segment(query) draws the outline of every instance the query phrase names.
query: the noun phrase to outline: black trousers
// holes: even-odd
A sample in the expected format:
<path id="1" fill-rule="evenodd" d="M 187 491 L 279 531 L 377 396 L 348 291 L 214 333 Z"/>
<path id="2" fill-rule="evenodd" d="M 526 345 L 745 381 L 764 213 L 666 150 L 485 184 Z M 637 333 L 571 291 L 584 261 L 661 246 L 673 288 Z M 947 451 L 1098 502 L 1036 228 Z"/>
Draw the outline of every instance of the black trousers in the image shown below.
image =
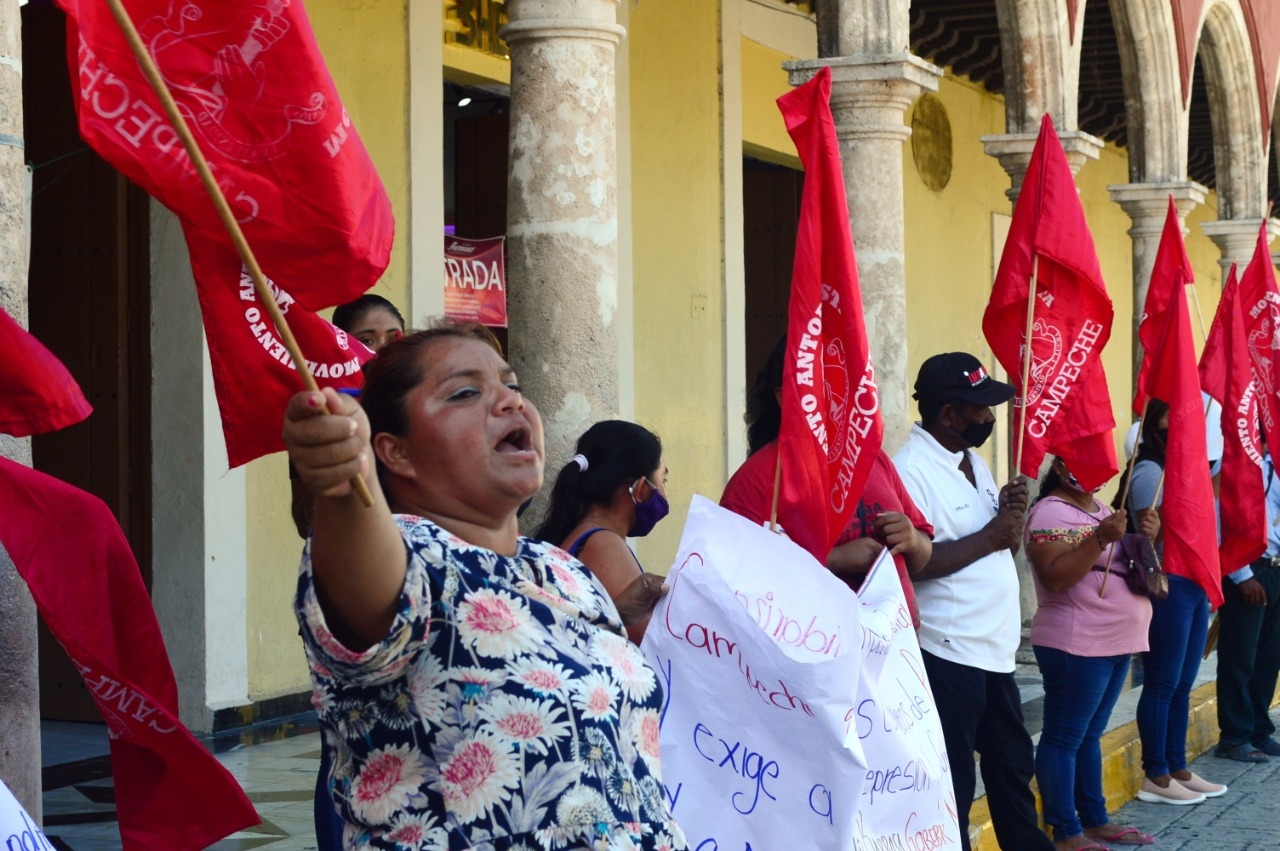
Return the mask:
<path id="1" fill-rule="evenodd" d="M 1220 607 L 1220 629 L 1217 653 L 1217 705 L 1221 748 L 1263 743 L 1275 733 L 1276 727 L 1269 717 L 1270 706 L 1280 672 L 1280 569 L 1264 558 L 1253 564 L 1254 575 L 1267 593 L 1266 606 L 1253 606 L 1246 604 L 1236 584 L 1227 578 L 1223 579 L 1224 604 Z"/>
<path id="2" fill-rule="evenodd" d="M 1023 722 L 1020 696 L 1012 673 L 995 673 L 945 660 L 921 651 L 936 703 L 947 749 L 956 802 L 963 851 L 970 851 L 969 813 L 975 791 L 976 777 L 974 752 L 981 754 L 981 770 L 998 845 L 1007 851 L 1053 851 L 1055 846 L 1039 827 L 1034 800 L 1029 785 L 1034 773 L 1033 744 Z"/>

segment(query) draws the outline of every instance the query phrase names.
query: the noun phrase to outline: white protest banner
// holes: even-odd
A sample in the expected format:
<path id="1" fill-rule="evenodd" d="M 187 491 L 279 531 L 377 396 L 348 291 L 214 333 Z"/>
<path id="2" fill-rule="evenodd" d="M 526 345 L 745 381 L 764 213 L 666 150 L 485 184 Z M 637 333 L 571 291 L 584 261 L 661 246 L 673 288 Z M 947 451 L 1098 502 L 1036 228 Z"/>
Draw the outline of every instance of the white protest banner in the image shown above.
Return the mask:
<path id="1" fill-rule="evenodd" d="M 799 546 L 695 495 L 669 582 L 671 589 L 656 608 L 641 647 L 662 675 L 666 691 L 661 730 L 663 780 L 668 799 L 693 851 L 743 851 L 773 849 L 851 849 L 856 806 L 867 771 L 856 737 L 848 737 L 856 696 L 860 654 L 857 597 Z"/>
<path id="2" fill-rule="evenodd" d="M 868 766 L 856 817 L 854 848 L 858 851 L 934 851 L 962 847 L 952 783 L 942 731 L 909 611 L 895 567 L 886 550 L 876 562 L 858 594 L 861 604 L 862 662 L 857 701 L 848 738 L 861 744 Z"/>
<path id="3" fill-rule="evenodd" d="M 19 803 L 4 783 L 0 780 L 0 844 L 0 851 L 55 851 L 55 848 L 36 823 Z"/>

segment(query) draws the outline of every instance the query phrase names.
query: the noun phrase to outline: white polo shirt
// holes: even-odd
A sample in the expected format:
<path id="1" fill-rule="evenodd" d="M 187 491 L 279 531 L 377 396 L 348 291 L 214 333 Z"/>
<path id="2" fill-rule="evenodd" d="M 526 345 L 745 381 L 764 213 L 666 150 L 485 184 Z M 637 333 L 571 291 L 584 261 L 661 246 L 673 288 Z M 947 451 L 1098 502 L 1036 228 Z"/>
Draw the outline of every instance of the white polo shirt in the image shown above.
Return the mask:
<path id="1" fill-rule="evenodd" d="M 1012 673 L 1020 637 L 1019 583 L 1011 551 L 1001 550 L 978 560 L 947 577 L 914 582 L 922 622 L 919 637 L 922 648 L 943 659 L 997 673 Z M 935 544 L 957 540 L 981 530 L 998 512 L 999 490 L 983 460 L 973 452 L 968 452 L 977 486 L 971 484 L 959 467 L 964 454 L 949 452 L 917 423 L 893 461 L 912 499 L 935 528 Z"/>

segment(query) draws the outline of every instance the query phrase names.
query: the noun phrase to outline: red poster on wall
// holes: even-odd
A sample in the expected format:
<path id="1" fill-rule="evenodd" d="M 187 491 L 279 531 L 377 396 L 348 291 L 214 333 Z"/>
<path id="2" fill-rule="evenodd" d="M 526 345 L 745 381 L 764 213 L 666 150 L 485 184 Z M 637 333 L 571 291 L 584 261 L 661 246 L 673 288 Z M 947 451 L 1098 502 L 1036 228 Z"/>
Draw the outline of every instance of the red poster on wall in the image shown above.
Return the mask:
<path id="1" fill-rule="evenodd" d="M 449 321 L 474 322 L 493 327 L 507 327 L 506 284 L 504 254 L 504 237 L 478 240 L 446 235 L 444 260 L 445 268 L 445 316 Z"/>

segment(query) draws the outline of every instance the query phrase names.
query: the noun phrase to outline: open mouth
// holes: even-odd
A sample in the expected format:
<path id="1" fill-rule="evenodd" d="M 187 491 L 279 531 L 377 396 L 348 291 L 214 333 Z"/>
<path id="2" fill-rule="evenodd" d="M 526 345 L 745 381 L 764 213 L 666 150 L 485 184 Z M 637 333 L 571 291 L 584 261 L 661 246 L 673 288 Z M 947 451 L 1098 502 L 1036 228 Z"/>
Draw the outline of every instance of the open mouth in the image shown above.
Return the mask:
<path id="1" fill-rule="evenodd" d="M 529 428 L 525 426 L 518 426 L 506 433 L 495 447 L 498 453 L 513 453 L 526 452 L 532 450 L 532 437 Z"/>

